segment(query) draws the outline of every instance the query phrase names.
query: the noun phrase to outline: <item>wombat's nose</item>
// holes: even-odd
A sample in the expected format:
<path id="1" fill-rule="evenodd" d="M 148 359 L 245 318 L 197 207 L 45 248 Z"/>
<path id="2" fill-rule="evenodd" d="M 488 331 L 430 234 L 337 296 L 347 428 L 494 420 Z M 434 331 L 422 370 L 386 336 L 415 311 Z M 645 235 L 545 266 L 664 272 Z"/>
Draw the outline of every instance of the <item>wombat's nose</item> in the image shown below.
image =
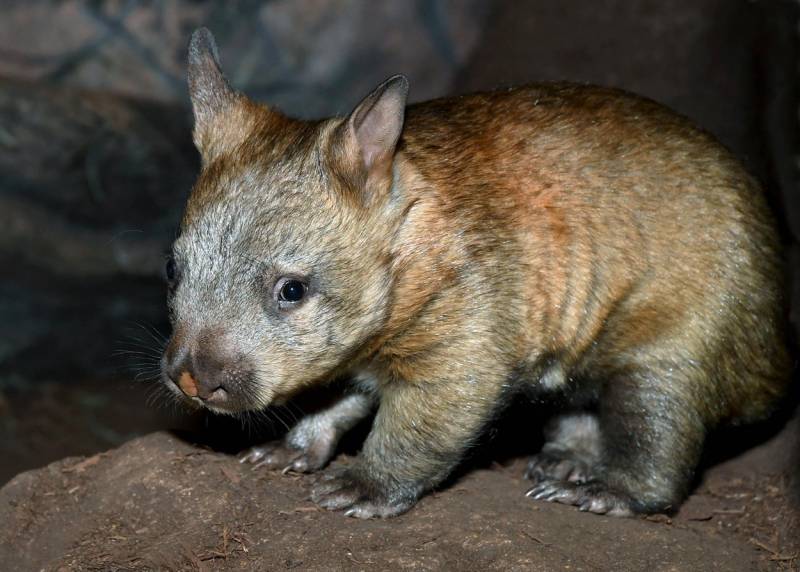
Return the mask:
<path id="1" fill-rule="evenodd" d="M 227 400 L 230 396 L 228 369 L 229 361 L 218 346 L 217 338 L 202 331 L 197 339 L 187 346 L 182 341 L 182 336 L 174 336 L 165 352 L 166 372 L 171 381 L 188 397 L 201 399 L 205 402 L 217 404 Z"/>
<path id="2" fill-rule="evenodd" d="M 223 379 L 222 371 L 205 366 L 204 360 L 191 356 L 184 355 L 182 359 L 178 359 L 169 364 L 167 371 L 168 376 L 187 397 L 196 397 L 204 401 L 213 402 L 223 401 L 228 395 Z"/>
<path id="3" fill-rule="evenodd" d="M 227 391 L 224 386 L 212 379 L 195 377 L 188 369 L 183 369 L 176 378 L 170 376 L 186 396 L 197 397 L 205 401 L 213 402 L 224 400 L 227 396 Z"/>
<path id="4" fill-rule="evenodd" d="M 198 393 L 197 383 L 195 379 L 192 374 L 187 371 L 183 371 L 180 375 L 178 379 L 177 384 L 182 391 L 188 396 L 193 397 L 197 396 L 199 392 Z"/>

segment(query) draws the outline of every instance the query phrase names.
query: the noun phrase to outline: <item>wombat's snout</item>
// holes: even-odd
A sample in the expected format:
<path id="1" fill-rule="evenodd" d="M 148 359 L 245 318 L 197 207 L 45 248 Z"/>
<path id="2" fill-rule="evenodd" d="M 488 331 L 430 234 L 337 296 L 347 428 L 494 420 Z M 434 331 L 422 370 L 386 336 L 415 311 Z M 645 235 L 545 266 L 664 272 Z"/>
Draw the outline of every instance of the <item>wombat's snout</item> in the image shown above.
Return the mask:
<path id="1" fill-rule="evenodd" d="M 227 390 L 223 384 L 217 383 L 216 379 L 202 378 L 199 382 L 189 369 L 183 369 L 180 373 L 176 373 L 176 370 L 170 370 L 168 374 L 170 378 L 181 390 L 186 395 L 190 397 L 197 397 L 204 401 L 208 401 L 214 403 L 224 401 L 227 397 Z"/>
<path id="2" fill-rule="evenodd" d="M 187 397 L 200 399 L 206 405 L 223 406 L 232 399 L 234 377 L 231 373 L 234 366 L 231 359 L 226 358 L 220 348 L 210 340 L 210 336 L 201 336 L 192 344 L 181 343 L 182 336 L 174 336 L 170 343 L 164 356 L 164 373 Z"/>

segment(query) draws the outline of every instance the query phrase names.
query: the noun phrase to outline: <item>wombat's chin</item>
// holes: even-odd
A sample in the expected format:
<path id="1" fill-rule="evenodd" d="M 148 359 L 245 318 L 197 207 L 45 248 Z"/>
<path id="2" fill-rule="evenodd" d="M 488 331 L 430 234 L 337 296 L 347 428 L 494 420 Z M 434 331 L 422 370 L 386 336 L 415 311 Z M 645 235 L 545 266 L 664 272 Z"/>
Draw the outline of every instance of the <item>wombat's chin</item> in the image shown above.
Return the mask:
<path id="1" fill-rule="evenodd" d="M 214 405 L 204 404 L 203 407 L 214 414 L 221 415 L 235 416 L 250 410 L 245 408 L 240 409 L 234 408 L 216 406 Z"/>
<path id="2" fill-rule="evenodd" d="M 203 408 L 215 414 L 232 416 L 236 417 L 242 414 L 256 411 L 263 408 L 256 404 L 250 404 L 237 401 L 232 401 L 228 403 L 214 403 L 202 402 L 194 398 L 190 398 L 192 408 Z"/>

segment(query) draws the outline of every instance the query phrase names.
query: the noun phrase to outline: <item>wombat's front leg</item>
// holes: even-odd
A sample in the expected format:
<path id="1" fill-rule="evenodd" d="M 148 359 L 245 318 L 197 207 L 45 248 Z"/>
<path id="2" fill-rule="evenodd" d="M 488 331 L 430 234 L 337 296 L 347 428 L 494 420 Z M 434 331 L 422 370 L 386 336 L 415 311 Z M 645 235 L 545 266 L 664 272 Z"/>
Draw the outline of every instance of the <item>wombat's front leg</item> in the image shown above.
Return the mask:
<path id="1" fill-rule="evenodd" d="M 352 466 L 328 473 L 316 484 L 312 492 L 312 500 L 322 507 L 332 510 L 345 510 L 346 515 L 362 518 L 394 516 L 403 513 L 413 506 L 421 494 L 441 482 L 453 469 L 498 405 L 502 383 L 492 379 L 482 380 L 471 379 L 462 381 L 439 381 L 420 384 L 409 382 L 396 382 L 382 391 L 380 406 L 371 432 L 361 453 Z"/>
<path id="2" fill-rule="evenodd" d="M 257 463 L 256 467 L 279 468 L 286 471 L 304 472 L 312 472 L 323 468 L 333 456 L 337 445 L 342 436 L 370 413 L 373 405 L 373 398 L 364 394 L 357 393 L 348 395 L 329 408 L 303 418 L 289 432 L 284 439 L 251 448 L 241 456 L 240 462 Z"/>

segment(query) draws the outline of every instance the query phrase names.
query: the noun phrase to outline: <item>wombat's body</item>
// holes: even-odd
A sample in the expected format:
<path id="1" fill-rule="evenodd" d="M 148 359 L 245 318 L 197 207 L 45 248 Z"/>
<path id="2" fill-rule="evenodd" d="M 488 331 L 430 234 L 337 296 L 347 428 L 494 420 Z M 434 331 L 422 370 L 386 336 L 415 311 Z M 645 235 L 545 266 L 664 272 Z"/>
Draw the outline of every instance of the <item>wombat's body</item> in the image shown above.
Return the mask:
<path id="1" fill-rule="evenodd" d="M 356 378 L 355 391 L 332 408 L 299 422 L 283 444 L 254 449 L 244 459 L 311 471 L 328 463 L 340 435 L 377 407 L 373 428 L 354 467 L 321 480 L 312 494 L 317 503 L 361 517 L 401 513 L 448 475 L 488 422 L 520 390 L 556 396 L 573 407 L 552 423 L 547 446 L 528 465 L 532 497 L 574 504 L 590 511 L 615 514 L 666 509 L 679 503 L 691 479 L 707 431 L 721 422 L 759 419 L 774 405 L 786 383 L 789 363 L 783 338 L 782 272 L 775 229 L 758 186 L 722 147 L 683 119 L 655 103 L 614 90 L 560 83 L 435 101 L 409 107 L 404 116 L 406 80 L 394 77 L 375 91 L 348 118 L 311 123 L 290 120 L 231 91 L 217 69 L 208 33 L 198 32 L 190 49 L 190 78 L 204 168 L 188 206 L 181 236 L 176 243 L 172 301 L 176 330 L 165 358 L 166 371 L 186 393 L 215 410 L 232 411 L 261 407 L 344 373 Z"/>

